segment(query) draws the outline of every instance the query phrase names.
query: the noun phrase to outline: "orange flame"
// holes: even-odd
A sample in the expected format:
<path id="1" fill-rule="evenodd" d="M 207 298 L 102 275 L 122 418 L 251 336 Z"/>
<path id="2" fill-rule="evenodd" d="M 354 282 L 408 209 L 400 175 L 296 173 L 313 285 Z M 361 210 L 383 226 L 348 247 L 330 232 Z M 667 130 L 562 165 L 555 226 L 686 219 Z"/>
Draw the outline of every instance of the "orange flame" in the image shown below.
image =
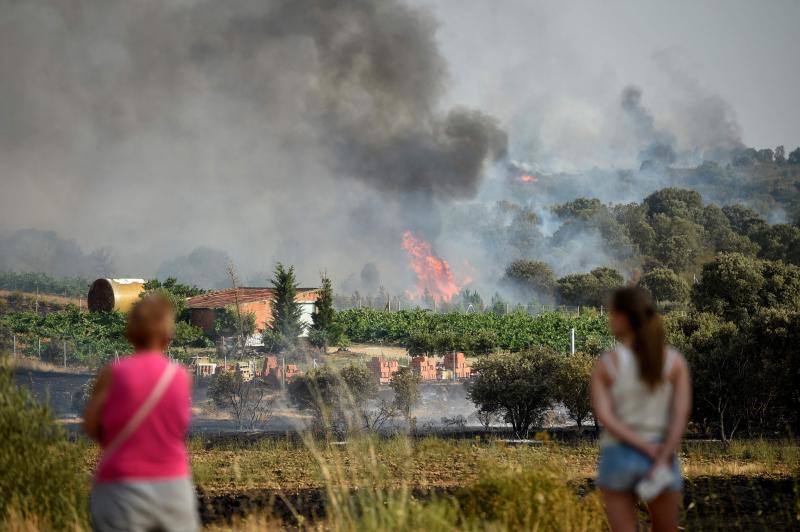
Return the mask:
<path id="1" fill-rule="evenodd" d="M 411 231 L 407 230 L 403 234 L 402 247 L 409 255 L 409 266 L 415 273 L 417 277 L 416 287 L 409 295 L 414 298 L 420 298 L 427 292 L 436 301 L 450 301 L 452 297 L 460 292 L 463 285 L 469 282 L 468 279 L 461 283 L 457 281 L 447 261 L 433 253 L 431 243 L 416 237 Z"/>
<path id="2" fill-rule="evenodd" d="M 520 181 L 527 183 L 535 182 L 539 179 L 535 176 L 530 174 L 524 174 L 526 175 L 521 175 L 519 178 Z"/>

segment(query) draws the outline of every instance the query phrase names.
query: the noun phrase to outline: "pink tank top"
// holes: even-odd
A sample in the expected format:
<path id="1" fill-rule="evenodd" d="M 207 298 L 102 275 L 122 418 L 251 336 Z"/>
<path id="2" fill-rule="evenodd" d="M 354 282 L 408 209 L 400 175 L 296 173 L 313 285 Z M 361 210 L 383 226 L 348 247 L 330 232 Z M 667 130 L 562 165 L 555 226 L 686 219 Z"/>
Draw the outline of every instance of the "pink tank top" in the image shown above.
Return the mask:
<path id="1" fill-rule="evenodd" d="M 188 374 L 182 367 L 174 375 L 170 384 L 153 409 L 130 437 L 109 456 L 102 455 L 96 473 L 96 482 L 111 482 L 123 480 L 143 480 L 183 478 L 189 476 L 189 463 L 185 440 L 191 417 L 191 386 Z M 142 352 L 123 359 L 111 365 L 111 387 L 100 414 L 101 432 L 101 446 L 105 449 L 147 398 L 169 362 L 160 352 Z"/>

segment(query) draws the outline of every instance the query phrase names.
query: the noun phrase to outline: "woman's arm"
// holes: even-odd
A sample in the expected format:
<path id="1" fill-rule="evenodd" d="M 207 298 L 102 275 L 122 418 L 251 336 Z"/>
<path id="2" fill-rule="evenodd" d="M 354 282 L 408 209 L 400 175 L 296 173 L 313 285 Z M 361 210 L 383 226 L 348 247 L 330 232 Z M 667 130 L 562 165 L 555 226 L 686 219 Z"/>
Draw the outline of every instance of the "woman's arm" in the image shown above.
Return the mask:
<path id="1" fill-rule="evenodd" d="M 655 461 L 669 463 L 679 446 L 687 427 L 691 409 L 692 392 L 690 376 L 687 364 L 683 356 L 677 353 L 668 378 L 673 386 L 673 395 L 671 405 L 671 415 L 664 442 Z"/>
<path id="2" fill-rule="evenodd" d="M 107 398 L 111 383 L 111 373 L 109 367 L 104 367 L 98 374 L 91 396 L 86 406 L 84 414 L 83 427 L 85 433 L 93 440 L 99 441 L 101 436 L 101 430 L 100 415 L 103 406 Z"/>
<path id="3" fill-rule="evenodd" d="M 617 418 L 613 410 L 610 390 L 612 380 L 601 358 L 596 363 L 591 378 L 591 393 L 592 405 L 596 422 L 601 423 L 616 439 L 637 449 L 652 459 L 655 459 L 659 452 L 661 446 L 647 441 Z"/>

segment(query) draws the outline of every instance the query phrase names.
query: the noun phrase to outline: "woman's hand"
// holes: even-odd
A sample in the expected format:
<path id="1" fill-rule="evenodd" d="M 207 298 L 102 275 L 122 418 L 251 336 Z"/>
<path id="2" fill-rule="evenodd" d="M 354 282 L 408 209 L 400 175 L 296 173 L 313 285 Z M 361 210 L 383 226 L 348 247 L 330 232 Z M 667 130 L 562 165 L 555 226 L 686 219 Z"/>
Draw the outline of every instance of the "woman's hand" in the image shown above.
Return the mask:
<path id="1" fill-rule="evenodd" d="M 659 458 L 660 454 L 662 453 L 663 445 L 659 443 L 651 443 L 649 442 L 644 444 L 640 450 L 646 455 L 655 463 Z"/>
<path id="2" fill-rule="evenodd" d="M 653 464 L 649 471 L 647 475 L 648 477 L 652 477 L 656 470 L 663 467 L 663 468 L 670 469 L 672 465 L 672 455 L 666 455 L 662 452 L 659 452 L 653 460 Z M 663 449 L 663 445 L 659 447 Z"/>

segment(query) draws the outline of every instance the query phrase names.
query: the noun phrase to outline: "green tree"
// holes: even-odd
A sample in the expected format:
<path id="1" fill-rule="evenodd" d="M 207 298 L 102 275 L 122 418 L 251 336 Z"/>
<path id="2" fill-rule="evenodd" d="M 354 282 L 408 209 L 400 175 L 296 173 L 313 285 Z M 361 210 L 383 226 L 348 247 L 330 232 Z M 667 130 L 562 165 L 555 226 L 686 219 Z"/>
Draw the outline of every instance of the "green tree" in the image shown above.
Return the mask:
<path id="1" fill-rule="evenodd" d="M 335 311 L 333 307 L 333 293 L 331 280 L 325 274 L 321 278 L 321 285 L 318 293 L 312 318 L 311 330 L 309 332 L 309 339 L 314 345 L 323 349 L 327 348 L 330 342 L 337 342 L 341 334 L 341 330 L 335 320 Z"/>
<path id="2" fill-rule="evenodd" d="M 571 418 L 576 422 L 577 426 L 581 429 L 583 422 L 591 415 L 590 390 L 590 381 L 592 371 L 596 358 L 586 353 L 577 352 L 573 354 L 558 358 L 558 370 L 556 376 L 556 397 L 566 408 Z"/>
<path id="3" fill-rule="evenodd" d="M 221 337 L 238 336 L 246 338 L 255 332 L 256 324 L 256 318 L 254 313 L 239 313 L 233 304 L 222 309 L 216 309 L 215 313 L 214 330 L 216 337 Z"/>
<path id="4" fill-rule="evenodd" d="M 403 416 L 407 424 L 413 429 L 414 423 L 412 419 L 411 413 L 413 409 L 419 401 L 421 396 L 420 383 L 421 385 L 421 379 L 419 375 L 411 371 L 410 367 L 401 367 L 392 377 L 390 385 L 394 393 L 394 404 Z"/>
<path id="5" fill-rule="evenodd" d="M 712 312 L 723 316 L 727 319 L 735 320 L 744 320 L 755 311 L 759 304 L 759 295 L 765 283 L 762 262 L 757 259 L 747 257 L 737 253 L 724 253 L 719 255 L 712 261 L 703 265 L 702 274 L 700 280 L 693 288 L 692 298 L 694 303 L 699 310 Z"/>
<path id="6" fill-rule="evenodd" d="M 649 291 L 655 300 L 661 302 L 665 302 L 684 303 L 689 299 L 690 289 L 686 281 L 670 269 L 662 268 L 658 268 L 648 272 L 642 276 L 639 282 L 639 286 Z"/>
<path id="7" fill-rule="evenodd" d="M 502 413 L 506 422 L 510 424 L 517 437 L 527 437 L 532 426 L 541 422 L 545 411 L 551 406 L 556 397 L 555 383 L 558 372 L 558 363 L 554 354 L 545 348 L 516 353 L 503 353 L 480 359 L 472 366 L 478 375 L 468 386 L 468 397 L 480 411 Z"/>
<path id="8" fill-rule="evenodd" d="M 644 199 L 643 203 L 646 207 L 649 215 L 664 214 L 670 217 L 676 217 L 699 222 L 702 216 L 703 202 L 701 195 L 697 192 L 693 190 L 676 188 L 665 188 L 651 194 Z"/>
<path id="9" fill-rule="evenodd" d="M 182 349 L 184 356 L 188 355 L 188 347 L 200 344 L 204 339 L 204 335 L 202 329 L 182 320 L 175 323 L 175 329 L 174 336 L 171 344 Z"/>
<path id="10" fill-rule="evenodd" d="M 780 261 L 765 261 L 744 256 L 740 254 L 720 254 L 712 261 L 704 265 L 700 282 L 694 286 L 692 297 L 698 310 L 713 312 L 733 321 L 742 322 L 754 315 L 760 307 L 773 308 L 788 308 L 792 309 L 800 307 L 800 268 Z"/>
<path id="11" fill-rule="evenodd" d="M 525 260 L 517 260 L 508 265 L 505 271 L 503 282 L 520 293 L 522 300 L 528 301 L 533 297 L 538 297 L 547 301 L 552 301 L 556 286 L 556 278 L 551 268 L 544 262 Z"/>
<path id="12" fill-rule="evenodd" d="M 624 278 L 614 269 L 605 267 L 597 268 L 586 274 L 576 274 L 568 275 L 558 280 L 559 294 L 561 301 L 569 305 L 585 305 L 599 307 L 605 304 L 608 297 L 612 290 L 624 284 Z"/>
<path id="13" fill-rule="evenodd" d="M 270 327 L 280 335 L 280 351 L 289 348 L 297 344 L 298 338 L 303 332 L 304 327 L 300 320 L 302 313 L 300 305 L 296 300 L 297 286 L 293 265 L 287 268 L 281 263 L 277 263 L 272 282 L 274 293 L 272 300 L 272 323 Z"/>

